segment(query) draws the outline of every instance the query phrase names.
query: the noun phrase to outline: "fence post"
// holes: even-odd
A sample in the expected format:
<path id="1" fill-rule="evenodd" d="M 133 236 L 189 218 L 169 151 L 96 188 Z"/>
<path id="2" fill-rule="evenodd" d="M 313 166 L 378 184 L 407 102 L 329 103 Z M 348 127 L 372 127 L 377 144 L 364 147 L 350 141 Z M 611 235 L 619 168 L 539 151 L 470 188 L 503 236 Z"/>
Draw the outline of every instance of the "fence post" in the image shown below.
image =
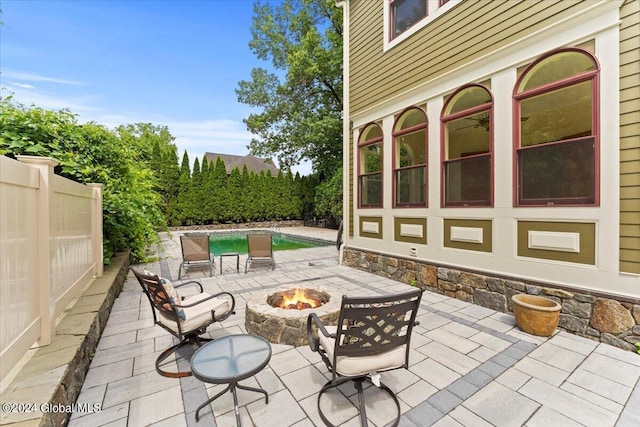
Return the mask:
<path id="1" fill-rule="evenodd" d="M 101 277 L 103 274 L 103 216 L 102 183 L 87 183 L 86 185 L 92 188 L 93 194 L 93 199 L 91 217 L 92 224 L 91 228 L 92 232 L 92 238 L 93 259 L 95 264 L 94 273 L 96 277 Z"/>
<path id="2" fill-rule="evenodd" d="M 38 345 L 48 345 L 55 334 L 55 319 L 51 318 L 54 311 L 53 303 L 50 299 L 51 292 L 50 273 L 50 240 L 51 218 L 50 208 L 53 198 L 52 178 L 54 174 L 54 167 L 60 163 L 52 158 L 46 157 L 18 155 L 17 160 L 38 169 L 40 178 L 38 193 L 38 210 L 37 214 L 38 228 L 37 236 L 38 242 L 37 256 L 38 264 L 36 277 L 38 282 L 40 321 L 40 336 L 38 340 Z"/>

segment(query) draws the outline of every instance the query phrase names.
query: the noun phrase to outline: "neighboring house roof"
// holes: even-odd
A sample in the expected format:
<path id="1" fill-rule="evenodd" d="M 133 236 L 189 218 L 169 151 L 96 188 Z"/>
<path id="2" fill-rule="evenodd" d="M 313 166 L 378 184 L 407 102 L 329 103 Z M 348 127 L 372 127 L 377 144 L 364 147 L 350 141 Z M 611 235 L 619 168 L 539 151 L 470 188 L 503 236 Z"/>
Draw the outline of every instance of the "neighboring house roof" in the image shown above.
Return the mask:
<path id="1" fill-rule="evenodd" d="M 266 172 L 271 171 L 272 176 L 278 176 L 279 170 L 270 159 L 264 159 L 256 157 L 250 154 L 243 156 L 206 152 L 205 155 L 208 162 L 215 162 L 219 156 L 225 163 L 227 175 L 230 175 L 232 170 L 237 167 L 242 173 L 243 166 L 246 165 L 249 173 L 252 172 L 258 174 L 262 171 Z"/>

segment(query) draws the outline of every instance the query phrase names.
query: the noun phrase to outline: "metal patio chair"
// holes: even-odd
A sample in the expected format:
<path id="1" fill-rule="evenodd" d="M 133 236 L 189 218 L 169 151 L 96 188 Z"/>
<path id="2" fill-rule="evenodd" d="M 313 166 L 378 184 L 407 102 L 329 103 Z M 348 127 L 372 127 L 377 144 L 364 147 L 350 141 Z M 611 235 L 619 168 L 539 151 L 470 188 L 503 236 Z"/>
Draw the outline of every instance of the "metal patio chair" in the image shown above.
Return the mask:
<path id="1" fill-rule="evenodd" d="M 214 265 L 214 256 L 210 253 L 209 238 L 208 234 L 202 233 L 188 233 L 180 237 L 182 256 L 183 260 L 179 267 L 178 276 L 178 280 L 180 280 L 182 271 L 194 267 L 209 267 L 210 275 L 211 277 L 213 275 Z"/>
<path id="2" fill-rule="evenodd" d="M 179 343 L 163 351 L 156 360 L 156 371 L 163 376 L 177 378 L 193 375 L 190 371 L 169 372 L 162 369 L 161 363 L 180 348 L 188 344 L 199 348 L 203 342 L 211 341 L 211 338 L 200 337 L 211 324 L 227 319 L 230 315 L 235 313 L 235 298 L 229 292 L 222 292 L 212 295 L 204 292 L 201 284 L 196 281 L 190 281 L 175 285 L 169 281 L 152 273 L 139 271 L 132 267 L 131 270 L 141 286 L 151 305 L 154 323 L 167 331 L 179 340 Z M 177 288 L 183 289 L 188 286 L 196 286 L 200 292 L 194 295 L 183 297 L 178 296 Z"/>
<path id="3" fill-rule="evenodd" d="M 318 395 L 317 406 L 322 421 L 328 426 L 333 426 L 322 411 L 320 405 L 320 400 L 325 392 L 346 382 L 353 381 L 358 394 L 361 426 L 367 426 L 367 419 L 363 386 L 364 381 L 371 383 L 391 396 L 397 408 L 398 414 L 391 426 L 397 426 L 400 419 L 400 404 L 394 392 L 380 381 L 379 373 L 401 368 L 408 369 L 409 361 L 410 338 L 423 291 L 422 289 L 414 289 L 407 292 L 391 295 L 367 297 L 353 297 L 343 296 L 339 315 L 338 326 L 325 326 L 315 313 L 309 314 L 307 322 L 307 332 L 311 350 L 319 353 L 331 374 L 331 378 L 321 389 Z"/>
<path id="4" fill-rule="evenodd" d="M 275 260 L 273 256 L 273 250 L 272 233 L 257 233 L 255 234 L 247 234 L 247 241 L 248 255 L 245 264 L 245 275 L 249 269 L 253 264 L 253 263 L 266 264 L 271 266 L 271 270 L 275 270 Z"/>

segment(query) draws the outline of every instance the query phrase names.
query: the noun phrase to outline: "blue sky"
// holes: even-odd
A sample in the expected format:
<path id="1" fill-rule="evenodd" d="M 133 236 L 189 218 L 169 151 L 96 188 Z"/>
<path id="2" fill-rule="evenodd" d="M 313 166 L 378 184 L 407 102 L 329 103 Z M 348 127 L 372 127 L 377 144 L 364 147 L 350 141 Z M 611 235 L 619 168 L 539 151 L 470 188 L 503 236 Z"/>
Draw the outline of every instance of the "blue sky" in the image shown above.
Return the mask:
<path id="1" fill-rule="evenodd" d="M 112 128 L 120 124 L 143 122 L 166 125 L 175 137 L 180 156 L 186 148 L 192 160 L 207 151 L 241 155 L 248 154 L 247 145 L 252 137 L 242 121 L 252 110 L 246 105 L 238 103 L 234 90 L 239 80 L 249 80 L 251 68 L 259 66 L 269 68 L 269 64 L 258 60 L 248 48 L 253 12 L 253 0 L 146 1 L 82 0 L 5 0 L 0 3 L 0 19 L 4 24 L 0 29 L 0 83 L 3 97 L 12 92 L 16 101 L 49 109 L 68 108 L 79 116 L 79 122 L 94 121 Z M 301 172 L 308 173 L 303 166 Z"/>

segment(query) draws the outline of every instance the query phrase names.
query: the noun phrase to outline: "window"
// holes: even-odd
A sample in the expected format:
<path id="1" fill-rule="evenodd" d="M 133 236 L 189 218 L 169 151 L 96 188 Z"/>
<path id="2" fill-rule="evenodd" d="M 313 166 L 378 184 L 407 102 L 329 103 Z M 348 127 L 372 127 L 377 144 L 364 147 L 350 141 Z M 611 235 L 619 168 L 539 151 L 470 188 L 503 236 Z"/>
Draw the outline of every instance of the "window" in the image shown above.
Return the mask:
<path id="1" fill-rule="evenodd" d="M 393 134 L 394 146 L 394 170 L 393 174 L 395 199 L 393 204 L 397 207 L 406 206 L 426 206 L 426 170 L 427 138 L 427 119 L 424 111 L 416 107 L 411 107 L 399 115 L 396 121 Z"/>
<path id="2" fill-rule="evenodd" d="M 599 172 L 597 112 L 598 108 L 598 66 L 596 60 L 587 51 L 576 48 L 568 48 L 545 55 L 530 65 L 519 78 L 514 91 L 515 105 L 515 158 L 516 168 L 515 179 L 516 205 L 550 206 L 557 205 L 594 205 L 598 204 L 597 177 Z"/>
<path id="3" fill-rule="evenodd" d="M 359 172 L 358 176 L 359 192 L 359 203 L 360 207 L 382 207 L 382 187 L 383 153 L 382 140 L 383 142 L 382 128 L 378 125 L 374 123 L 365 126 L 360 136 L 358 145 L 359 157 Z"/>
<path id="4" fill-rule="evenodd" d="M 383 53 L 388 51 L 409 38 L 429 25 L 447 13 L 457 5 L 462 3 L 465 0 L 382 0 L 383 6 L 383 16 L 384 28 L 382 34 Z M 373 1 L 382 1 L 380 0 L 370 0 Z"/>
<path id="5" fill-rule="evenodd" d="M 486 87 L 476 84 L 472 84 L 461 88 L 454 92 L 444 105 L 442 117 L 443 129 L 443 206 L 488 206 L 492 205 L 493 180 L 492 167 L 493 127 L 493 103 L 491 94 Z"/>
<path id="6" fill-rule="evenodd" d="M 390 0 L 391 19 L 392 29 L 391 38 L 394 38 L 412 26 L 417 22 L 427 16 L 427 0 Z"/>

